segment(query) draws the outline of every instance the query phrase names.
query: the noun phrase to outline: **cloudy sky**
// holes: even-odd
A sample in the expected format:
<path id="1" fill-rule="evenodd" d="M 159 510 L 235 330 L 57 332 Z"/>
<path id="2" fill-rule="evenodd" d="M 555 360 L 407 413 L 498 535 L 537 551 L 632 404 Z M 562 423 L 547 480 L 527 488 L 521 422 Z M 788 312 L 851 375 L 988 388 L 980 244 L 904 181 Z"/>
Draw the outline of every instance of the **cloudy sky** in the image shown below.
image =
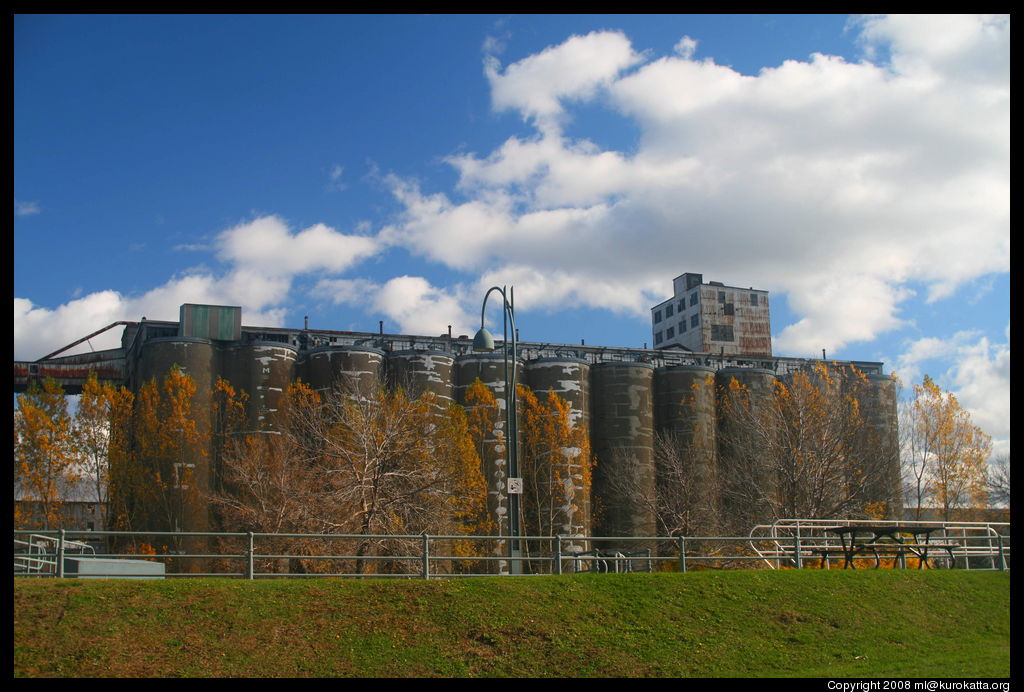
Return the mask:
<path id="1" fill-rule="evenodd" d="M 1009 96 L 1010 20 L 999 16 L 882 17 L 804 16 L 301 16 L 17 16 L 14 21 L 14 354 L 32 360 L 117 320 L 176 319 L 181 302 L 242 305 L 244 324 L 325 328 L 389 332 L 473 334 L 484 294 L 491 285 L 513 285 L 522 340 L 637 347 L 650 342 L 650 307 L 670 296 L 672 278 L 684 272 L 772 292 L 773 350 L 780 355 L 883 361 L 909 385 L 927 373 L 958 396 L 1002 451 L 1009 451 Z M 114 333 L 80 348 L 110 348 Z"/>

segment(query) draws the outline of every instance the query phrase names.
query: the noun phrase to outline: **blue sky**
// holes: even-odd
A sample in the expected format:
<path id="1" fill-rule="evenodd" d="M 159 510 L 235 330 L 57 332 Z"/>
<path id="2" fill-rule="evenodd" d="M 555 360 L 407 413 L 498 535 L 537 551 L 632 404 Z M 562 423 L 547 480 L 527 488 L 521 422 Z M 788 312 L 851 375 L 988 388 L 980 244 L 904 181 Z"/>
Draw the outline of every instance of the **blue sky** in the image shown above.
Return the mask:
<path id="1" fill-rule="evenodd" d="M 242 305 L 244 324 L 296 327 L 308 314 L 313 327 L 374 331 L 381 319 L 388 331 L 422 334 L 472 333 L 483 295 L 494 284 L 514 284 L 521 339 L 636 347 L 651 342 L 648 307 L 669 297 L 672 278 L 688 270 L 728 284 L 770 290 L 775 353 L 883 361 L 909 384 L 927 373 L 956 394 L 1006 454 L 1009 447 L 1009 17 L 762 16 L 40 16 L 14 18 L 14 348 L 16 358 L 35 359 L 116 320 L 175 319 L 181 302 Z M 81 349 L 111 347 L 102 337 Z"/>

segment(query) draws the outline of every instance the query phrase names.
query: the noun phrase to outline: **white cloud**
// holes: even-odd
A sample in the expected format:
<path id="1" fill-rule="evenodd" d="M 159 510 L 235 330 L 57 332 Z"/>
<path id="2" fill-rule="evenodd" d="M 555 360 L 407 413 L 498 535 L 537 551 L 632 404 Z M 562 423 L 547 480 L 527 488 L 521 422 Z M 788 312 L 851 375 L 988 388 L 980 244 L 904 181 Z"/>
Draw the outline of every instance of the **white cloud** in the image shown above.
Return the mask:
<path id="1" fill-rule="evenodd" d="M 20 216 L 24 216 L 35 215 L 41 213 L 41 209 L 38 203 L 34 201 L 21 201 L 15 200 L 14 205 L 15 215 Z"/>
<path id="2" fill-rule="evenodd" d="M 462 287 L 444 288 L 434 287 L 423 277 L 399 276 L 380 284 L 364 279 L 353 279 L 321 280 L 313 290 L 313 295 L 334 303 L 359 306 L 368 311 L 385 315 L 390 321 L 389 331 L 418 335 L 438 335 L 446 333 L 450 324 L 453 334 L 473 334 L 472 325 L 476 323 L 468 306 L 471 301 Z"/>
<path id="3" fill-rule="evenodd" d="M 1009 270 L 1009 20 L 952 16 L 937 19 L 869 18 L 859 23 L 862 45 L 891 57 L 885 65 L 820 55 L 767 68 L 749 77 L 709 60 L 693 60 L 695 40 L 682 38 L 674 55 L 646 61 L 621 33 L 603 32 L 574 38 L 501 68 L 493 57 L 485 63 L 495 110 L 514 109 L 537 127 L 534 136 L 510 138 L 487 154 L 465 153 L 447 159 L 459 175 L 456 198 L 392 177 L 388 181 L 404 212 L 379 238 L 459 271 L 516 278 L 523 308 L 596 304 L 634 312 L 642 320 L 651 302 L 667 294 L 667 278 L 687 271 L 785 293 L 799 321 L 777 326 L 779 352 L 796 355 L 833 351 L 904 325 L 899 309 L 912 284 L 923 284 L 930 302 L 946 296 L 977 276 Z M 608 104 L 639 125 L 641 136 L 635 151 L 614 151 L 566 135 L 560 126 L 571 117 L 573 101 L 583 99 Z"/>
<path id="4" fill-rule="evenodd" d="M 593 97 L 601 86 L 609 83 L 623 70 L 639 62 L 642 57 L 633 51 L 628 38 L 617 32 L 594 32 L 583 36 L 574 36 L 562 43 L 502 68 L 496 57 L 489 55 L 485 60 L 485 73 L 491 85 L 493 107 L 499 111 L 509 109 L 518 110 L 526 117 L 534 118 L 545 127 L 555 124 L 553 118 L 563 113 L 562 100 L 585 100 Z"/>
<path id="5" fill-rule="evenodd" d="M 287 276 L 314 271 L 342 272 L 357 262 L 375 253 L 378 249 L 378 242 L 371 237 L 342 234 L 323 224 L 316 224 L 293 234 L 285 222 L 276 216 L 266 216 L 236 226 L 220 234 L 218 241 L 221 258 L 245 269 L 273 276 Z"/>
<path id="6" fill-rule="evenodd" d="M 282 325 L 294 276 L 311 273 L 339 274 L 379 250 L 376 239 L 342 234 L 322 224 L 317 224 L 295 233 L 278 217 L 266 216 L 238 225 L 219 234 L 216 244 L 220 258 L 228 264 L 227 269 L 220 273 L 205 269 L 197 269 L 172 278 L 162 285 L 137 296 L 127 296 L 114 291 L 102 291 L 81 297 L 52 309 L 36 305 L 24 298 L 14 298 L 14 347 L 16 359 L 36 359 L 117 320 L 135 321 L 144 316 L 150 319 L 176 321 L 182 303 L 237 305 L 242 306 L 245 323 L 272 326 Z M 120 330 L 111 331 L 67 353 L 118 347 Z"/>
<path id="7" fill-rule="evenodd" d="M 1010 410 L 1010 354 L 1009 331 L 1007 326 L 1007 343 L 995 343 L 977 331 L 960 331 L 948 338 L 926 337 L 908 343 L 892 367 L 909 391 L 912 384 L 920 382 L 925 374 L 930 375 L 939 385 L 952 392 L 958 400 L 971 414 L 974 424 L 993 437 L 1000 449 L 1008 447 L 1011 429 Z"/>
<path id="8" fill-rule="evenodd" d="M 24 298 L 14 298 L 14 359 L 19 360 L 35 360 L 112 323 L 120 321 L 137 321 L 142 317 L 154 320 L 177 321 L 181 303 L 199 303 L 242 306 L 247 322 L 273 326 L 281 326 L 285 312 L 280 309 L 261 309 L 248 300 L 242 286 L 207 275 L 191 275 L 174 279 L 140 296 L 126 296 L 111 290 L 92 293 L 52 309 L 36 305 Z M 60 355 L 65 355 L 120 347 L 121 329 L 112 329 Z"/>

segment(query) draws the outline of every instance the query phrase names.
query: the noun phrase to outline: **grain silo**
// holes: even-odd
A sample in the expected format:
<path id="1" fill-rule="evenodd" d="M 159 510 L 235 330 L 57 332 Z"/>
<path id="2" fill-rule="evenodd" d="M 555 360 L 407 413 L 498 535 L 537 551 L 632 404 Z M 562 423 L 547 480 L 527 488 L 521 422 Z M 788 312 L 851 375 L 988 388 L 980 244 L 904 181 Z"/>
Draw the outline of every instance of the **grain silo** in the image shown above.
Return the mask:
<path id="1" fill-rule="evenodd" d="M 307 351 L 299 370 L 301 376 L 312 389 L 325 393 L 336 390 L 361 397 L 368 397 L 373 395 L 381 385 L 383 375 L 385 356 L 384 351 L 364 346 L 322 346 Z"/>
<path id="2" fill-rule="evenodd" d="M 200 440 L 208 440 L 211 426 L 211 395 L 220 360 L 218 350 L 208 338 L 178 336 L 153 338 L 147 341 L 142 348 L 138 365 L 139 385 L 155 380 L 159 387 L 173 367 L 178 367 L 195 382 L 196 391 L 190 402 L 191 412 L 190 418 L 195 421 L 197 434 Z M 160 530 L 203 531 L 210 530 L 209 508 L 204 499 L 211 489 L 210 452 L 209 446 L 186 445 L 180 450 L 178 460 L 166 459 L 161 461 L 162 467 L 155 469 L 170 485 L 163 512 L 156 506 L 147 506 L 143 509 L 149 517 L 147 524 Z M 154 463 L 154 460 L 143 459 L 142 463 Z M 195 566 L 183 565 L 186 571 Z"/>
<path id="3" fill-rule="evenodd" d="M 450 354 L 432 350 L 416 350 L 408 349 L 387 353 L 388 379 L 390 386 L 403 389 L 412 398 L 416 398 L 428 392 L 436 397 L 440 406 L 447 406 L 455 401 L 455 387 L 453 379 L 454 358 Z"/>
<path id="4" fill-rule="evenodd" d="M 776 377 L 773 371 L 767 369 L 727 367 L 716 372 L 716 386 L 718 453 L 718 476 L 722 493 L 722 520 L 728 524 L 722 528 L 730 535 L 742 535 L 756 524 L 774 520 L 768 501 L 776 495 L 777 480 L 764 453 L 764 446 L 758 439 L 758 431 L 765 429 L 764 418 L 775 387 Z"/>
<path id="5" fill-rule="evenodd" d="M 654 380 L 654 406 L 657 437 L 655 444 L 656 475 L 659 505 L 667 509 L 666 516 L 671 524 L 661 527 L 667 532 L 689 535 L 717 535 L 718 499 L 719 493 L 716 462 L 717 428 L 715 380 L 715 369 L 699 365 L 681 365 L 656 369 Z"/>
<path id="6" fill-rule="evenodd" d="M 552 357 L 529 360 L 525 366 L 526 379 L 533 394 L 542 402 L 550 395 L 556 395 L 565 401 L 569 407 L 568 423 L 571 427 L 570 436 L 578 436 L 581 440 L 567 442 L 558 452 L 557 462 L 551 464 L 549 486 L 551 508 L 549 526 L 545 527 L 549 534 L 567 537 L 591 535 L 591 514 L 590 507 L 591 483 L 589 439 L 590 435 L 590 401 L 589 364 L 581 359 L 570 357 Z M 567 554 L 583 552 L 589 548 L 585 541 L 570 541 L 562 543 L 562 551 Z"/>
<path id="7" fill-rule="evenodd" d="M 592 414 L 591 418 L 592 444 L 596 460 L 593 476 L 592 506 L 594 532 L 595 536 L 653 536 L 657 534 L 657 524 L 653 506 L 655 496 L 653 389 L 654 366 L 645 363 L 620 361 L 595 364 L 591 368 Z M 634 552 L 651 546 L 630 541 L 608 542 L 604 548 L 626 552 Z"/>
<path id="8" fill-rule="evenodd" d="M 880 374 L 865 374 L 868 385 L 867 401 L 861 407 L 868 425 L 870 443 L 878 448 L 878 454 L 881 460 L 877 482 L 871 484 L 868 493 L 870 501 L 885 503 L 885 519 L 900 519 L 902 512 L 902 488 L 899 447 L 897 389 L 896 381 L 891 376 Z"/>
<path id="9" fill-rule="evenodd" d="M 471 416 L 473 404 L 466 399 L 467 391 L 478 378 L 495 397 L 497 409 L 490 414 L 493 427 L 485 431 L 485 436 L 480 453 L 483 473 L 487 488 L 487 505 L 488 513 L 495 526 L 497 536 L 508 536 L 512 530 L 511 505 L 508 486 L 510 475 L 508 449 L 509 430 L 506 421 L 507 392 L 506 381 L 506 359 L 503 353 L 475 353 L 456 357 L 455 364 L 456 399 L 466 407 Z M 514 383 L 520 381 L 522 370 L 522 362 L 515 364 L 509 359 L 507 375 Z M 500 556 L 508 555 L 508 546 L 503 540 L 494 545 L 494 554 Z M 502 572 L 507 571 L 508 565 L 500 562 L 495 569 Z M 519 523 L 516 517 L 517 528 Z"/>
<path id="10" fill-rule="evenodd" d="M 276 415 L 281 408 L 288 388 L 295 378 L 297 349 L 287 344 L 265 341 L 255 341 L 222 349 L 221 374 L 237 391 L 248 392 L 248 430 L 253 431 L 273 429 L 277 426 Z"/>

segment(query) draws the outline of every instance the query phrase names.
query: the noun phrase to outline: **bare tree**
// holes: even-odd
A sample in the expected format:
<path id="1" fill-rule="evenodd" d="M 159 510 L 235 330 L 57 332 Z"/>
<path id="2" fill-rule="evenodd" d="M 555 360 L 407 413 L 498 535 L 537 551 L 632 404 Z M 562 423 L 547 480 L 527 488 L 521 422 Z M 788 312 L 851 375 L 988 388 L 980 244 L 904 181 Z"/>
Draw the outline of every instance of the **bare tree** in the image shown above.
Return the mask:
<path id="1" fill-rule="evenodd" d="M 1008 454 L 1001 454 L 996 456 L 989 465 L 987 476 L 987 482 L 991 505 L 998 507 L 1010 507 L 1010 463 Z"/>
<path id="2" fill-rule="evenodd" d="M 785 381 L 777 381 L 772 392 L 757 399 L 734 381 L 720 397 L 726 424 L 719 426 L 720 465 L 726 514 L 736 530 L 748 529 L 752 523 L 767 523 L 783 518 L 830 518 L 868 516 L 891 504 L 900 491 L 893 472 L 898 468 L 896 450 L 886 427 L 874 424 L 865 416 L 874 399 L 869 381 L 857 370 L 835 369 L 822 364 L 807 372 L 795 372 Z"/>
<path id="3" fill-rule="evenodd" d="M 441 407 L 432 394 L 411 399 L 401 390 L 391 391 L 378 387 L 366 392 L 339 388 L 320 394 L 299 383 L 290 388 L 278 425 L 280 435 L 263 435 L 262 442 L 248 436 L 229 448 L 223 459 L 226 486 L 216 499 L 227 522 L 237 529 L 360 535 L 352 547 L 357 572 L 408 569 L 397 560 L 383 561 L 380 556 L 417 553 L 418 544 L 372 538 L 376 535 L 463 534 L 474 532 L 476 519 L 482 515 L 485 492 L 479 461 L 468 436 L 465 415 L 460 407 Z"/>

